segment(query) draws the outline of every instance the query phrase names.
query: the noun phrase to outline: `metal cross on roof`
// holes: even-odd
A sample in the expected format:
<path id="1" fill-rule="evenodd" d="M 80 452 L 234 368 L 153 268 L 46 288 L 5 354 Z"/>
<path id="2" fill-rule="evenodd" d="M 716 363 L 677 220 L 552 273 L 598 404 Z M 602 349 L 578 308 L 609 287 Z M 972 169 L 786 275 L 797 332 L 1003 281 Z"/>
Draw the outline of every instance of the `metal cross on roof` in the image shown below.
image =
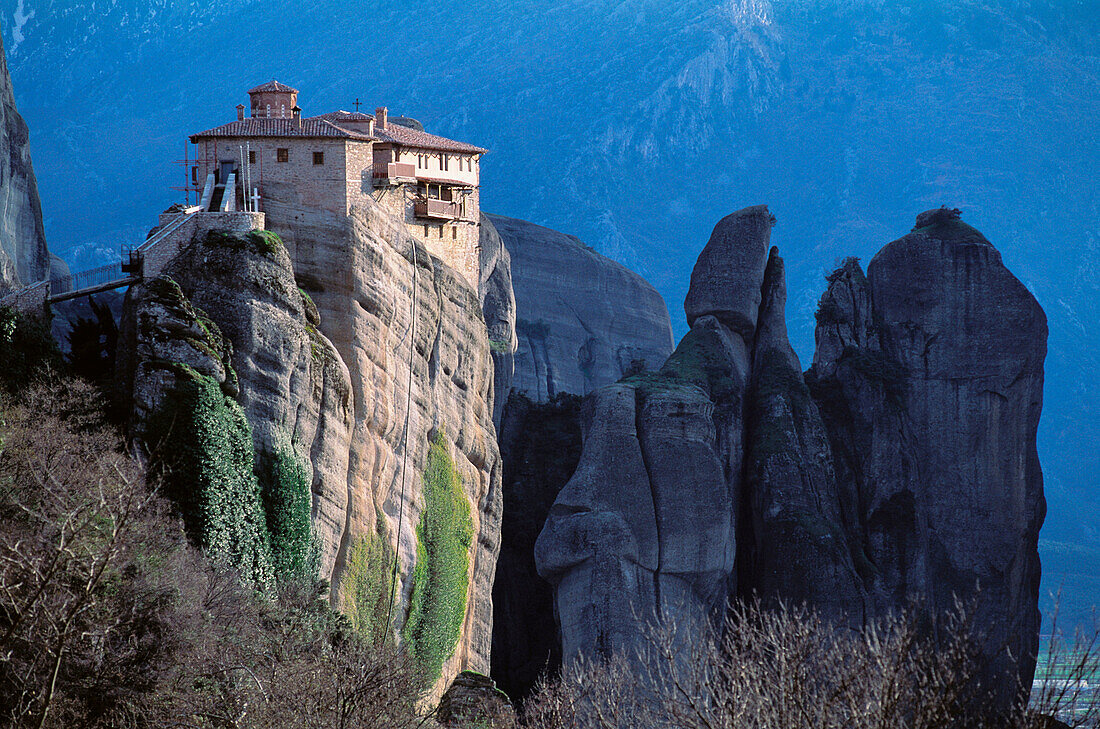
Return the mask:
<path id="1" fill-rule="evenodd" d="M 358 112 L 361 105 L 361 104 L 358 98 L 355 99 L 354 105 L 356 112 Z"/>

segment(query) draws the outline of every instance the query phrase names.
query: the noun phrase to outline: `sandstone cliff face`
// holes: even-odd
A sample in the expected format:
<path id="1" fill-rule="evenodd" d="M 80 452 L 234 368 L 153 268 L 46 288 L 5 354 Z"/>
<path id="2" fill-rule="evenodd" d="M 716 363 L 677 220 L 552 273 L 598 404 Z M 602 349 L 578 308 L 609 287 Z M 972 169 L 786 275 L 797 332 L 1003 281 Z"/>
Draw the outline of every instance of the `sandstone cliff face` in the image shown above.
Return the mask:
<path id="1" fill-rule="evenodd" d="M 1041 402 L 1046 326 L 1042 310 L 983 237 L 947 210 L 923 213 L 913 233 L 885 247 L 871 263 L 867 277 L 853 260 L 832 275 L 818 313 L 817 354 L 806 378 L 786 336 L 783 260 L 767 246 L 772 217 L 762 205 L 721 220 L 696 267 L 685 306 L 692 328 L 659 372 L 633 376 L 588 395 L 583 408 L 583 448 L 576 471 L 556 500 L 535 546 L 538 572 L 553 584 L 564 657 L 637 648 L 639 621 L 673 615 L 681 626 L 721 615 L 729 594 L 810 605 L 834 622 L 857 628 L 877 616 L 914 605 L 923 619 L 952 612 L 956 597 L 973 606 L 975 626 L 983 633 L 982 684 L 999 689 L 993 709 L 1006 709 L 1032 677 L 1039 624 L 1037 535 L 1045 512 L 1035 438 Z"/>
<path id="2" fill-rule="evenodd" d="M 284 466 L 299 469 L 312 490 L 312 530 L 319 543 L 321 576 L 330 577 L 344 532 L 348 496 L 345 488 L 335 487 L 347 483 L 351 416 L 351 389 L 349 373 L 335 348 L 317 329 L 319 321 L 315 306 L 297 287 L 286 248 L 272 238 L 255 237 L 252 241 L 214 235 L 195 242 L 170 265 L 165 274 L 177 282 L 191 303 L 210 315 L 232 348 L 232 365 L 239 383 L 237 398 L 251 426 L 257 475 L 263 484 L 273 469 Z"/>
<path id="3" fill-rule="evenodd" d="M 516 304 L 516 331 L 519 342 L 512 388 L 541 403 L 559 393 L 585 394 L 621 378 L 636 360 L 652 370 L 660 366 L 672 350 L 672 332 L 666 305 L 654 288 L 638 275 L 588 248 L 576 238 L 520 220 L 493 215 L 487 216 L 498 232 L 511 257 L 511 275 Z"/>
<path id="4" fill-rule="evenodd" d="M 1035 438 L 1041 407 L 1047 327 L 1044 312 L 1031 294 L 1005 267 L 998 252 L 979 232 L 959 220 L 957 212 L 940 209 L 921 214 L 912 233 L 886 246 L 871 260 L 866 277 L 852 261 L 832 276 L 819 313 L 815 361 L 809 376 L 829 430 L 843 489 L 848 490 L 850 528 L 869 561 L 865 582 L 875 611 L 882 612 L 908 599 L 919 600 L 931 610 L 950 610 L 956 596 L 974 605 L 976 622 L 985 635 L 987 685 L 999 687 L 1004 702 L 1015 696 L 1016 682 L 1030 686 L 1038 640 L 1039 561 L 1036 541 L 1046 511 Z"/>
<path id="5" fill-rule="evenodd" d="M 478 295 L 460 275 L 430 255 L 378 206 L 369 203 L 345 218 L 319 213 L 299 218 L 292 227 L 271 226 L 284 237 L 291 254 L 297 282 L 315 301 L 321 322 L 318 328 L 332 343 L 350 373 L 352 411 L 346 480 L 332 484 L 332 496 L 317 518 L 344 526 L 332 562 L 331 579 L 341 605 L 369 600 L 381 607 L 374 621 L 388 624 L 389 589 L 377 590 L 379 580 L 387 584 L 395 555 L 398 569 L 393 626 L 405 638 L 417 638 L 433 620 L 444 640 L 438 645 L 418 645 L 441 666 L 436 695 L 462 669 L 488 673 L 492 625 L 491 588 L 499 548 L 501 462 L 492 420 L 493 364 Z M 454 483 L 469 508 L 468 534 L 461 554 L 444 555 L 441 550 L 459 550 L 455 543 L 425 544 L 421 521 L 435 494 L 450 492 Z M 418 550 L 432 559 L 467 564 L 464 575 L 417 560 Z M 446 584 L 416 576 L 428 568 Z M 431 598 L 435 588 L 454 599 Z"/>
<path id="6" fill-rule="evenodd" d="M 254 232 L 242 238 L 215 233 L 194 242 L 171 263 L 163 281 L 180 290 L 177 298 L 146 294 L 144 285 L 133 288 L 124 319 L 120 365 L 138 424 L 147 421 L 179 379 L 178 367 L 164 368 L 164 362 L 182 363 L 215 383 L 247 419 L 253 443 L 247 461 L 263 494 L 269 520 L 271 567 L 275 575 L 289 561 L 305 562 L 299 551 L 280 557 L 285 541 L 276 531 L 295 531 L 271 514 L 269 492 L 279 495 L 304 482 L 309 514 L 307 529 L 318 549 L 320 576 L 331 581 L 333 605 L 348 614 L 355 628 L 371 637 L 396 636 L 423 666 L 436 698 L 460 670 L 488 671 L 492 623 L 491 588 L 499 544 L 501 463 L 492 420 L 493 365 L 477 292 L 457 273 L 426 252 L 377 206 L 367 205 L 346 218 L 302 215 L 293 228 L 283 229 L 285 245 L 271 233 Z M 208 330 L 217 332 L 218 348 L 206 340 Z"/>
<path id="7" fill-rule="evenodd" d="M 0 295 L 19 286 L 40 281 L 48 276 L 51 265 L 51 258 L 47 250 L 43 225 L 41 207 L 29 151 L 29 134 L 27 126 L 17 111 L 5 53 L 0 39 L 0 192 Z"/>

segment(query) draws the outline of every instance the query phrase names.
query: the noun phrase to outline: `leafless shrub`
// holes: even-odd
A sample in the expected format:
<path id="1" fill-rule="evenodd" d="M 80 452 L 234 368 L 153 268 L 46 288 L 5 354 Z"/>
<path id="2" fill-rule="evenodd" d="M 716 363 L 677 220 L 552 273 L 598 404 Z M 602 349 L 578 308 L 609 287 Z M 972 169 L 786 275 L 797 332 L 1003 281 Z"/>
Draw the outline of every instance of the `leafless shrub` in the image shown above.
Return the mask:
<path id="1" fill-rule="evenodd" d="M 57 380 L 0 403 L 0 725 L 19 727 L 387 727 L 418 727 L 429 723 L 427 707 L 420 707 L 419 674 L 395 648 L 366 645 L 327 603 L 327 587 L 306 581 L 281 585 L 277 600 L 242 587 L 236 575 L 214 569 L 188 542 L 169 504 L 148 487 L 138 466 L 125 454 L 120 438 L 102 420 L 103 405 L 91 387 L 78 381 Z"/>
<path id="2" fill-rule="evenodd" d="M 1054 717 L 1071 728 L 1100 726 L 1100 628 L 1087 629 L 1078 623 L 1070 636 L 1065 635 L 1060 627 L 1058 606 L 1061 598 L 1058 594 L 1051 620 L 1051 632 L 1040 649 L 1040 664 L 1030 693 L 1031 723 L 1028 729 L 1053 729 L 1053 725 L 1042 717 Z"/>
<path id="3" fill-rule="evenodd" d="M 752 606 L 736 609 L 722 630 L 688 640 L 668 623 L 647 628 L 645 647 L 638 656 L 617 655 L 606 661 L 580 660 L 556 680 L 544 680 L 524 707 L 524 726 L 534 729 L 656 727 L 794 729 L 942 729 L 948 727 L 1023 729 L 1054 729 L 1047 718 L 1057 713 L 1057 700 L 1019 708 L 1010 716 L 990 716 L 982 686 L 974 680 L 981 644 L 967 620 L 968 611 L 960 607 L 931 631 L 905 612 L 885 618 L 858 633 L 834 628 L 808 609 L 783 607 L 771 611 Z M 1091 658 L 1091 674 L 1080 657 L 1078 674 L 1096 678 L 1096 639 L 1085 647 Z M 1093 723 L 1069 723 L 1073 726 L 1097 726 Z"/>

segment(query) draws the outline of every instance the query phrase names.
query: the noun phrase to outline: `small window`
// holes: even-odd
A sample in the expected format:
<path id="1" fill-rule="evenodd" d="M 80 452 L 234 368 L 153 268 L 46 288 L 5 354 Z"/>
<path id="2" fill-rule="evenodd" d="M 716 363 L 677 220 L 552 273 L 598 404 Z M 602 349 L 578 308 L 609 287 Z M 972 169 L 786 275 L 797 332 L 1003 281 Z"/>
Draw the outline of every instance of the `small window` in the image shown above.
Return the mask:
<path id="1" fill-rule="evenodd" d="M 289 148 L 277 148 L 277 162 L 289 162 Z"/>
<path id="2" fill-rule="evenodd" d="M 249 151 L 248 158 L 249 164 L 255 164 L 257 159 L 256 155 L 257 155 L 256 151 Z"/>
<path id="3" fill-rule="evenodd" d="M 324 153 L 315 151 L 313 154 L 313 165 L 324 165 Z"/>
<path id="4" fill-rule="evenodd" d="M 457 240 L 457 226 L 453 226 L 451 229 L 452 233 L 452 240 Z"/>
<path id="5" fill-rule="evenodd" d="M 442 167 L 441 169 L 445 171 L 449 169 L 449 160 L 447 155 L 441 155 L 441 161 Z"/>
<path id="6" fill-rule="evenodd" d="M 424 235 L 426 239 L 429 235 L 430 226 L 426 223 L 424 226 Z"/>

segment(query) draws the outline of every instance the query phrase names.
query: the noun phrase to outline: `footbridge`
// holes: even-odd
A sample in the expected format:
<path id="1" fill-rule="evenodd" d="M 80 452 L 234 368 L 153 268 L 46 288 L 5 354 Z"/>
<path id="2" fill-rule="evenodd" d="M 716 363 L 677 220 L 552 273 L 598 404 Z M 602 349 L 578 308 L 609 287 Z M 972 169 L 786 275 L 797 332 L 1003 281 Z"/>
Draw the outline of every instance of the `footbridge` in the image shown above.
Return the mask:
<path id="1" fill-rule="evenodd" d="M 264 229 L 265 213 L 234 211 L 207 212 L 200 205 L 162 214 L 158 225 L 143 243 L 132 249 L 124 248 L 121 259 L 106 265 L 38 282 L 9 293 L 0 300 L 0 305 L 9 306 L 24 311 L 42 311 L 44 307 L 60 302 L 132 285 L 145 279 L 157 277 L 181 251 L 207 232 L 216 230 L 240 234 Z"/>

